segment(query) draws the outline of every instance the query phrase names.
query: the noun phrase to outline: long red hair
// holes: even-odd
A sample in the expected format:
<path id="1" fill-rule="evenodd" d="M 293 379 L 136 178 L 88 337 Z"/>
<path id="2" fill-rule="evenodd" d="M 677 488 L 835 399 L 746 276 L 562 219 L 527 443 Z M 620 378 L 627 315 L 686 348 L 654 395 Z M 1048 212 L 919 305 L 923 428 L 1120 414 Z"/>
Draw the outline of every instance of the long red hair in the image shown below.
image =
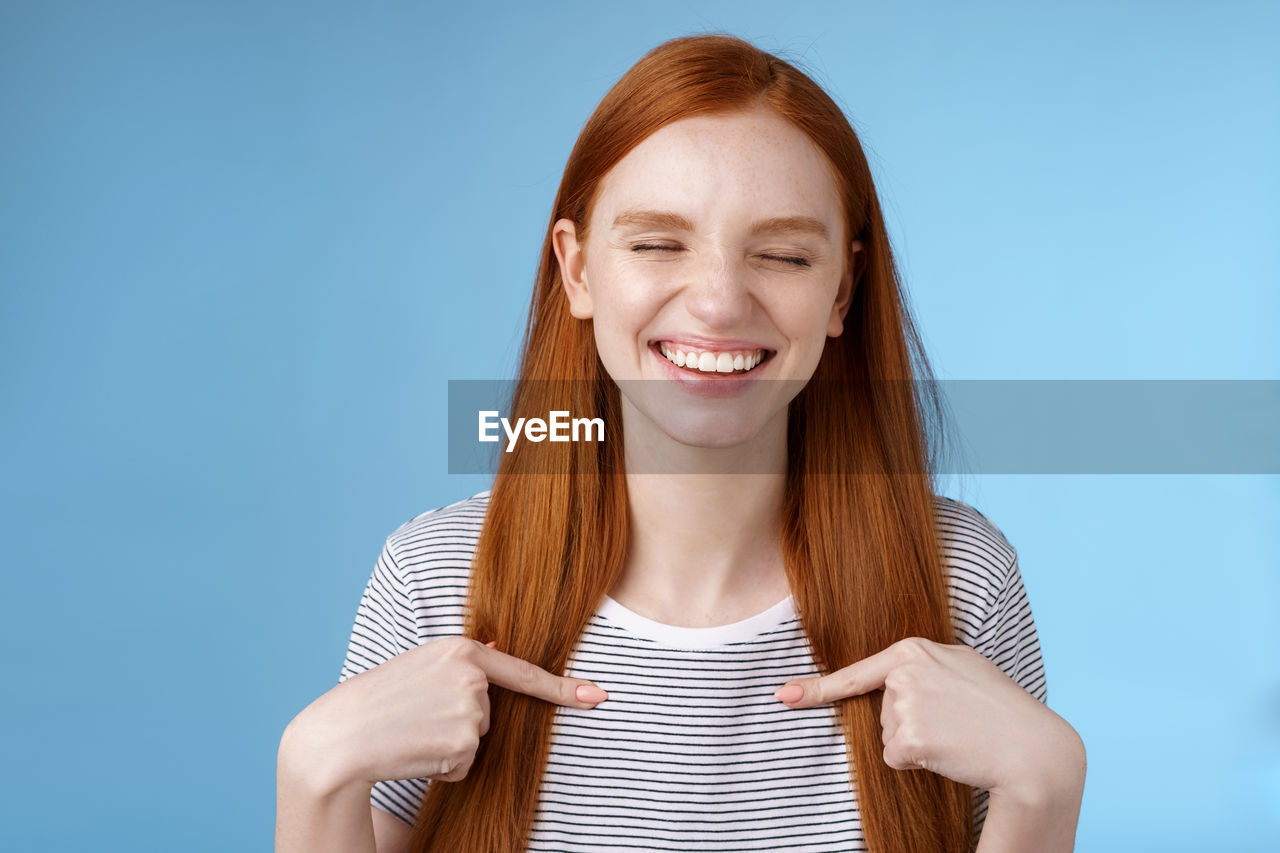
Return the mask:
<path id="1" fill-rule="evenodd" d="M 521 443 L 502 457 L 472 566 L 465 634 L 561 674 L 587 623 L 619 577 L 629 540 L 619 392 L 598 358 L 590 324 L 571 317 L 550 237 L 557 219 L 570 218 L 584 241 L 594 196 L 603 176 L 635 146 L 663 126 L 686 117 L 765 105 L 800 128 L 830 160 L 851 238 L 863 242 L 860 253 L 845 252 L 855 289 L 842 336 L 828 341 L 814 377 L 791 403 L 788 420 L 788 476 L 779 536 L 795 605 L 821 671 L 832 672 L 910 636 L 955 643 L 934 515 L 934 465 L 926 430 L 942 412 L 918 335 L 904 302 L 871 173 L 857 136 L 835 101 L 797 67 L 734 36 L 704 35 L 671 39 L 649 52 L 612 87 L 586 123 L 568 160 L 550 218 L 528 318 L 521 366 L 511 405 L 514 417 L 537 417 L 555 409 L 605 421 L 611 431 L 608 442 Z M 493 685 L 491 689 L 491 727 L 465 780 L 431 783 L 413 829 L 411 850 L 516 853 L 525 849 L 535 813 L 556 706 Z M 880 718 L 880 691 L 838 702 L 866 842 L 874 853 L 971 850 L 972 790 L 926 770 L 895 771 L 883 761 Z"/>

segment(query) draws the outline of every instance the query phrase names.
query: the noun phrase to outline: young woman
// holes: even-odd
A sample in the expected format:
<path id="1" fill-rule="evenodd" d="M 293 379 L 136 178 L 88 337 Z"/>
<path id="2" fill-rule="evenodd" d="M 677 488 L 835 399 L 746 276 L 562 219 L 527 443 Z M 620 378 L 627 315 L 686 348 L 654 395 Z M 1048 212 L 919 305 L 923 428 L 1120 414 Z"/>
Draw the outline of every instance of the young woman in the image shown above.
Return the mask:
<path id="1" fill-rule="evenodd" d="M 340 684 L 313 702 L 286 728 L 279 753 L 278 851 L 764 850 L 1070 851 L 1085 777 L 1084 747 L 1072 727 L 1049 709 L 1039 647 L 1014 550 L 993 524 L 970 506 L 935 494 L 925 425 L 928 367 L 901 294 L 872 178 L 857 138 L 835 102 L 797 68 L 732 36 L 700 36 L 672 40 L 651 51 L 612 88 L 585 126 L 564 170 L 538 272 L 512 417 L 543 417 L 555 409 L 605 421 L 606 442 L 520 443 L 503 456 L 492 490 L 414 518 L 389 537 L 360 604 Z"/>

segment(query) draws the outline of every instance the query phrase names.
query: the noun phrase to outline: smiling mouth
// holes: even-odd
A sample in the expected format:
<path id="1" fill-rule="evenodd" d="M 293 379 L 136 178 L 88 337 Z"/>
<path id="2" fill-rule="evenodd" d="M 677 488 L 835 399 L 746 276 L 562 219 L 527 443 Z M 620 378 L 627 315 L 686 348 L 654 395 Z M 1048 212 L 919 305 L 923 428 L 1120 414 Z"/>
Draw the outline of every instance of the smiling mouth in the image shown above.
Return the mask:
<path id="1" fill-rule="evenodd" d="M 751 372 L 770 359 L 776 353 L 766 349 L 718 351 L 677 346 L 664 341 L 657 341 L 650 345 L 658 354 L 676 367 L 684 370 L 695 376 L 713 377 L 731 375 L 743 375 Z"/>

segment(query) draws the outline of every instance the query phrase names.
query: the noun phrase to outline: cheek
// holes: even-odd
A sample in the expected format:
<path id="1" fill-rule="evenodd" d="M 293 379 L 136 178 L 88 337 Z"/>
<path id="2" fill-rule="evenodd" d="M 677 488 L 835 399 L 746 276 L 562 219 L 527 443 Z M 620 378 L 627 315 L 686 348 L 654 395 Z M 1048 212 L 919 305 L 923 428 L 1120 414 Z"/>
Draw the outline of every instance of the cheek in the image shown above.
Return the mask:
<path id="1" fill-rule="evenodd" d="M 620 270 L 605 278 L 598 287 L 594 298 L 596 315 L 607 329 L 616 332 L 633 332 L 644 326 L 663 304 L 665 288 L 661 282 L 634 270 Z"/>
<path id="2" fill-rule="evenodd" d="M 774 317 L 794 347 L 799 350 L 821 350 L 825 342 L 831 305 L 819 299 L 810 298 L 783 302 L 776 306 Z"/>
<path id="3" fill-rule="evenodd" d="M 593 295 L 593 331 L 598 355 L 607 373 L 616 380 L 625 377 L 633 377 L 643 356 L 644 342 L 640 340 L 641 332 L 648 328 L 659 304 L 652 297 L 654 289 L 638 276 L 616 274 L 598 277 Z"/>

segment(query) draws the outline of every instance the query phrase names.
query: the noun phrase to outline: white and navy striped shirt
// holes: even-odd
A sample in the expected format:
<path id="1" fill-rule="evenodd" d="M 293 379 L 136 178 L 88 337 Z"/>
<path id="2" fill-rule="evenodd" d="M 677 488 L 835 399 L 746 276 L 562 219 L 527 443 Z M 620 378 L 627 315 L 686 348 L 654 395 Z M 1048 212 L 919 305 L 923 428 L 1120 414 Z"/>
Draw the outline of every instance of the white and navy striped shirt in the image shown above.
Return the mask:
<path id="1" fill-rule="evenodd" d="M 744 621 L 707 628 L 675 627 L 652 621 L 606 597 L 588 624 L 564 674 L 594 682 L 609 692 L 609 700 L 588 711 L 558 706 L 528 851 L 865 851 L 843 732 L 832 705 L 793 710 L 771 695 L 784 681 L 819 673 L 790 597 Z M 421 644 L 462 633 L 469 569 L 488 503 L 488 491 L 413 518 L 388 537 L 360 602 L 339 682 Z M 968 504 L 939 496 L 938 523 L 951 583 L 951 608 L 958 641 L 976 648 L 1040 701 L 1046 700 L 1046 686 L 1038 637 L 1013 548 L 994 524 Z M 412 824 L 429 782 L 423 779 L 379 782 L 372 790 L 371 804 Z M 974 804 L 975 825 L 979 831 L 986 813 L 987 792 L 979 791 Z"/>

